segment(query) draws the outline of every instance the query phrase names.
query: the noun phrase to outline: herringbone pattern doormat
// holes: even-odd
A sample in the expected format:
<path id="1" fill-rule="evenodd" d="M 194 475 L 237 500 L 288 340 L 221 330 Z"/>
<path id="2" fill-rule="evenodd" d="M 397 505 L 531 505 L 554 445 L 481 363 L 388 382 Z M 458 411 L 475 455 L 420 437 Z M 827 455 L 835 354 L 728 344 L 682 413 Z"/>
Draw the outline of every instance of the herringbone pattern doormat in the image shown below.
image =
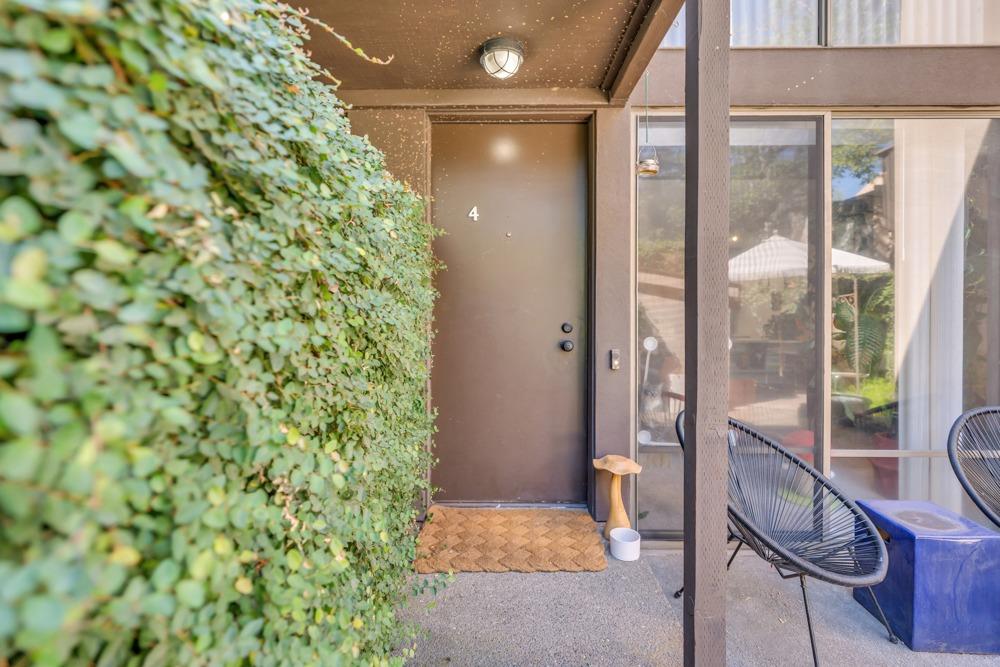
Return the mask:
<path id="1" fill-rule="evenodd" d="M 419 534 L 415 569 L 421 573 L 458 571 L 473 572 L 509 572 L 602 571 L 607 565 L 603 546 L 596 524 L 586 511 L 555 509 L 480 509 L 447 507 L 435 505 L 428 510 L 428 517 Z"/>

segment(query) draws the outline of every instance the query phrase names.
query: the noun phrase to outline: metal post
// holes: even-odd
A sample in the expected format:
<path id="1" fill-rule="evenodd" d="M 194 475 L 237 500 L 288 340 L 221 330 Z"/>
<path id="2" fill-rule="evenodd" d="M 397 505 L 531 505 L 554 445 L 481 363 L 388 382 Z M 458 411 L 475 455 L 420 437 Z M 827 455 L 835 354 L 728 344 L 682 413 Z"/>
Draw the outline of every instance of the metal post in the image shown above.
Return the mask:
<path id="1" fill-rule="evenodd" d="M 988 224 L 986 231 L 986 264 L 985 269 L 986 285 L 993 286 L 987 289 L 986 328 L 986 340 L 992 342 L 987 345 L 986 361 L 987 365 L 985 374 L 986 378 L 985 396 L 987 405 L 1000 405 L 1000 352 L 996 343 L 1000 338 L 1000 291 L 996 287 L 1000 282 L 1000 230 L 996 224 Z M 995 221 L 1000 215 L 1000 188 L 993 186 L 989 191 L 986 207 L 988 219 Z M 992 142 L 1000 141 L 1000 121 L 992 121 L 983 144 L 988 145 Z M 992 166 L 991 175 L 994 183 L 1000 184 L 1000 177 L 997 166 Z"/>
<path id="2" fill-rule="evenodd" d="M 821 167 L 818 171 L 820 179 L 818 203 L 819 209 L 809 232 L 812 247 L 816 252 L 810 272 L 812 277 L 816 315 L 815 343 L 816 387 L 811 399 L 816 402 L 811 411 L 814 436 L 814 460 L 817 468 L 824 476 L 831 473 L 831 445 L 832 361 L 831 357 L 833 308 L 832 280 L 832 164 L 830 159 L 832 142 L 831 113 L 827 111 L 822 118 L 822 125 L 818 144 L 822 147 L 818 154 Z"/>
<path id="3" fill-rule="evenodd" d="M 686 149 L 685 313 L 686 321 L 686 433 L 691 445 L 684 450 L 684 665 L 724 665 L 726 658 L 725 608 L 727 463 L 727 428 L 729 365 L 728 247 L 729 239 L 729 116 L 730 112 L 729 81 L 730 3 L 717 0 L 687 0 L 686 88 L 685 93 Z"/>

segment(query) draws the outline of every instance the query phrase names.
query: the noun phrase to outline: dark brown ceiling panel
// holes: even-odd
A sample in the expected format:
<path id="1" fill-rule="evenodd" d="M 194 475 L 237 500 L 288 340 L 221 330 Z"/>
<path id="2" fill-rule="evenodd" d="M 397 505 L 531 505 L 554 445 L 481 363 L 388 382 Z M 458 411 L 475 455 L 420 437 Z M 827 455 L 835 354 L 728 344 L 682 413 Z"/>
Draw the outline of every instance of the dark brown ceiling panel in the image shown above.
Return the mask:
<path id="1" fill-rule="evenodd" d="M 503 0 L 372 0 L 364 1 L 298 0 L 297 4 L 309 10 L 311 16 L 323 21 L 370 55 L 380 58 L 394 57 L 389 65 L 379 65 L 363 60 L 329 34 L 314 27 L 309 45 L 315 59 L 343 81 L 342 90 L 415 89 L 587 89 L 604 91 L 617 78 L 617 70 L 633 58 L 633 40 L 641 33 L 651 6 L 680 4 L 647 0 L 534 0 L 530 2 Z M 498 36 L 512 37 L 525 44 L 526 58 L 518 74 L 505 82 L 489 77 L 478 64 L 478 49 L 485 40 Z M 657 43 L 663 34 L 648 37 Z"/>
<path id="2" fill-rule="evenodd" d="M 624 104 L 656 52 L 666 33 L 679 12 L 685 0 L 652 0 L 640 20 L 632 21 L 636 28 L 635 34 L 627 38 L 628 49 L 622 49 L 621 63 L 613 66 L 602 86 L 608 92 L 611 103 Z"/>

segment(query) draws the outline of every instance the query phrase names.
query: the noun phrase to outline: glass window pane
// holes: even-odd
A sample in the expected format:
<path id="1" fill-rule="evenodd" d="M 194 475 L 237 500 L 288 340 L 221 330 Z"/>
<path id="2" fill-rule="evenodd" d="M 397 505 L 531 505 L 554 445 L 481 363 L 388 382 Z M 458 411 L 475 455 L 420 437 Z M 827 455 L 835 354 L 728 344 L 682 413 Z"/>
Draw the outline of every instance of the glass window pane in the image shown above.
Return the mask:
<path id="1" fill-rule="evenodd" d="M 930 501 L 959 513 L 986 527 L 993 527 L 992 523 L 981 513 L 962 488 L 954 474 L 949 461 L 946 457 L 849 457 L 833 459 L 831 479 L 852 499 L 894 499 Z"/>
<path id="2" fill-rule="evenodd" d="M 992 44 L 1000 43 L 1000 0 L 837 0 L 832 3 L 831 44 L 838 45 L 931 45 Z"/>
<path id="3" fill-rule="evenodd" d="M 819 194 L 817 129 L 814 121 L 733 119 L 731 134 L 730 312 L 731 326 L 730 414 L 778 438 L 810 459 L 813 448 L 808 397 L 815 384 L 815 312 L 809 279 L 809 230 L 817 215 Z"/>
<path id="4" fill-rule="evenodd" d="M 819 180 L 817 125 L 813 120 L 735 118 L 731 130 L 731 221 L 730 268 L 731 337 L 730 414 L 751 423 L 812 458 L 811 399 L 815 385 L 814 296 L 808 282 L 810 229 L 818 210 Z M 655 147 L 662 169 L 655 177 L 641 178 L 637 182 L 638 286 L 637 304 L 638 448 L 644 471 L 638 481 L 640 529 L 647 530 L 679 530 L 681 526 L 681 461 L 675 446 L 674 419 L 684 405 L 684 136 L 682 119 L 651 119 L 648 142 Z M 638 130 L 640 145 L 647 139 L 642 118 Z"/>
<path id="5" fill-rule="evenodd" d="M 833 290 L 832 405 L 832 443 L 835 448 L 879 450 L 944 450 L 952 422 L 965 408 L 1000 403 L 1000 170 L 1000 121 L 987 119 L 882 119 L 833 121 Z"/>
<path id="6" fill-rule="evenodd" d="M 648 130 L 648 140 L 644 120 L 640 120 L 638 137 L 640 145 L 654 146 L 660 163 L 659 175 L 637 180 L 637 274 L 638 425 L 638 457 L 644 471 L 638 480 L 638 528 L 644 531 L 680 531 L 683 525 L 682 502 L 682 461 L 673 424 L 677 414 L 683 408 L 684 306 L 684 181 L 685 177 L 684 122 L 679 119 L 652 118 Z"/>
<path id="7" fill-rule="evenodd" d="M 814 0 L 731 0 L 731 45 L 739 47 L 786 46 L 815 46 L 819 43 L 818 3 Z M 685 4 L 661 43 L 660 48 L 683 48 L 685 44 Z"/>

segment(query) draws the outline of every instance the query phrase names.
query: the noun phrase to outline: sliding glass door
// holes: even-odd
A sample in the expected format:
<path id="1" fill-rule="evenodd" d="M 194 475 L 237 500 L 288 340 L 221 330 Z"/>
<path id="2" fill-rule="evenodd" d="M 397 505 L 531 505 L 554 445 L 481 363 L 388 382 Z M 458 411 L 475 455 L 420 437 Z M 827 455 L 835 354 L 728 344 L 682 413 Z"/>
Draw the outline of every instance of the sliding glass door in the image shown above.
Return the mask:
<path id="1" fill-rule="evenodd" d="M 970 407 L 1000 404 L 1000 118 L 833 117 L 825 151 L 824 116 L 733 116 L 731 132 L 731 232 L 729 248 L 730 356 L 729 413 L 754 425 L 830 475 L 853 498 L 927 499 L 974 517 L 978 514 L 959 487 L 945 455 L 948 431 L 959 414 Z M 651 117 L 647 142 L 655 148 L 662 168 L 656 176 L 637 178 L 636 452 L 644 468 L 637 482 L 638 527 L 649 536 L 676 536 L 682 528 L 682 460 L 672 423 L 684 405 L 684 128 L 681 116 Z M 637 119 L 638 145 L 646 144 L 644 118 Z M 821 306 L 815 297 L 828 282 L 831 290 Z M 831 428 L 824 439 L 822 426 L 828 417 Z"/>

